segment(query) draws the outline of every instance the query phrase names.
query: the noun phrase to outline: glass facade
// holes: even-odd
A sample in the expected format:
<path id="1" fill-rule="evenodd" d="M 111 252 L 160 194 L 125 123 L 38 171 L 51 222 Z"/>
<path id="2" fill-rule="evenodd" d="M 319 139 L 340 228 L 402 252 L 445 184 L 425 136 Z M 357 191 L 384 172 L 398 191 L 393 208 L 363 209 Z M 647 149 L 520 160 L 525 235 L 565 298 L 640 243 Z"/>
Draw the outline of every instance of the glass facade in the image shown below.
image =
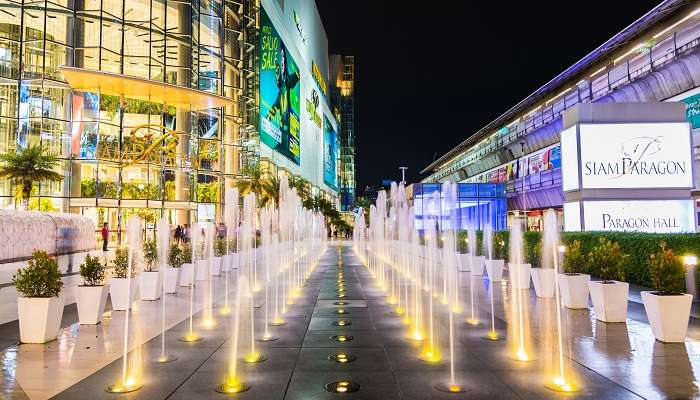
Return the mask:
<path id="1" fill-rule="evenodd" d="M 60 156 L 63 181 L 39 184 L 29 207 L 91 215 L 99 225 L 106 221 L 114 233 L 130 213 L 142 215 L 148 227 L 165 212 L 173 224 L 184 224 L 196 219 L 198 203 L 212 204 L 220 216 L 223 189 L 234 185 L 244 165 L 256 161 L 258 152 L 258 59 L 257 44 L 259 7 L 257 1 L 199 0 L 191 1 L 157 0 L 82 0 L 26 1 L 0 0 L 0 153 L 39 143 Z M 228 106 L 216 108 L 170 106 L 161 102 L 133 98 L 100 89 L 81 91 L 73 90 L 60 71 L 62 66 L 117 74 L 180 87 L 233 99 Z M 14 188 L 10 181 L 0 182 L 0 208 L 13 208 Z"/>
<path id="2" fill-rule="evenodd" d="M 331 77 L 336 79 L 332 86 L 332 92 L 333 104 L 336 110 L 337 118 L 340 122 L 338 177 L 339 183 L 338 188 L 340 200 L 341 211 L 351 211 L 356 197 L 355 162 L 355 107 L 354 103 L 355 61 L 353 56 L 331 55 Z"/>
<path id="3" fill-rule="evenodd" d="M 442 191 L 442 185 L 438 183 L 418 183 L 410 186 L 411 192 L 408 198 L 414 209 L 416 228 L 420 230 L 424 230 L 424 221 L 428 219 L 437 219 L 441 229 L 452 229 L 451 215 L 455 215 L 456 229 L 465 230 L 473 223 L 477 230 L 482 230 L 490 220 L 493 230 L 505 230 L 507 209 L 505 188 L 504 184 L 478 183 L 458 183 L 457 204 L 453 205 L 448 204 Z M 436 193 L 440 200 L 437 202 Z"/>

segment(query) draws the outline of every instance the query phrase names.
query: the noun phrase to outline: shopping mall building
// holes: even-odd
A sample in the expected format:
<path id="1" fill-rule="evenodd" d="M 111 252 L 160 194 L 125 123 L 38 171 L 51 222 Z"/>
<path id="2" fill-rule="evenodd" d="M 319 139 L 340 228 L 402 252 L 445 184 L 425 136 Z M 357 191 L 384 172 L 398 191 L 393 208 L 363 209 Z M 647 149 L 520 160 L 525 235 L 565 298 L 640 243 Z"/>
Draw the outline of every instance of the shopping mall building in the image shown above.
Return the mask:
<path id="1" fill-rule="evenodd" d="M 542 226 L 542 210 L 552 208 L 558 211 L 562 227 L 567 230 L 632 230 L 662 232 L 694 231 L 698 229 L 698 197 L 700 183 L 700 3 L 669 0 L 663 2 L 477 132 L 465 132 L 466 140 L 425 168 L 423 185 L 443 181 L 461 182 L 460 193 L 477 193 L 482 185 L 492 185 L 506 206 L 488 208 L 496 219 L 510 222 L 512 216 L 527 213 L 528 229 L 539 230 Z M 464 206 L 473 208 L 475 198 Z"/>
<path id="2" fill-rule="evenodd" d="M 100 225 L 104 220 L 116 231 L 120 210 L 123 218 L 135 212 L 151 223 L 165 212 L 174 225 L 220 218 L 225 190 L 245 178 L 246 166 L 258 165 L 268 173 L 301 175 L 313 184 L 313 191 L 337 200 L 338 119 L 330 107 L 328 88 L 329 63 L 327 37 L 313 0 L 208 0 L 196 1 L 152 0 L 68 0 L 30 1 L 0 0 L 0 154 L 39 142 L 60 156 L 63 181 L 39 184 L 39 200 L 30 201 L 30 207 L 89 215 Z M 14 184 L 0 180 L 0 208 L 14 208 Z"/>

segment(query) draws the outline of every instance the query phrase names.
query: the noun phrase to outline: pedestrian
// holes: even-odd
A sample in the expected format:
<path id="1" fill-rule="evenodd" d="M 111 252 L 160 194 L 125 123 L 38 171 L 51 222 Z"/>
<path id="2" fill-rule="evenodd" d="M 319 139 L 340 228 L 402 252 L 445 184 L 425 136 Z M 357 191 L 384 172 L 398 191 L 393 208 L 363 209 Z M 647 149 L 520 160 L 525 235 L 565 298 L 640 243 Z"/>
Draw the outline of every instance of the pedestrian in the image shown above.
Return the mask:
<path id="1" fill-rule="evenodd" d="M 183 243 L 188 243 L 189 241 L 189 225 L 187 224 L 185 224 L 182 231 L 182 239 Z"/>
<path id="2" fill-rule="evenodd" d="M 182 229 L 181 225 L 177 225 L 174 235 L 175 235 L 175 240 L 177 244 L 180 244 L 180 242 L 182 238 Z"/>
<path id="3" fill-rule="evenodd" d="M 103 251 L 106 252 L 107 250 L 108 245 L 109 233 L 108 224 L 105 222 L 103 225 L 101 232 L 102 237 L 103 241 Z"/>

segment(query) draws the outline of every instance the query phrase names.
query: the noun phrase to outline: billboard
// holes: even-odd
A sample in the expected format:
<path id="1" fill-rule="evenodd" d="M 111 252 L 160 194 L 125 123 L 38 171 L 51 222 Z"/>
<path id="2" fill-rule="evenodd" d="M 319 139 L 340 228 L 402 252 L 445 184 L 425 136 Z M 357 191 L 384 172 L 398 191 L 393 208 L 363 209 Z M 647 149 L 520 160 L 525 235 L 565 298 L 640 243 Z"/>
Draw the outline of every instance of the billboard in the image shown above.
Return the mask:
<path id="1" fill-rule="evenodd" d="M 580 175 L 580 189 L 661 188 L 688 188 L 693 187 L 690 133 L 688 122 L 675 123 L 584 124 L 579 125 L 578 150 L 580 161 L 576 161 L 576 136 L 570 129 L 562 133 L 561 142 L 562 147 L 564 190 L 578 189 L 578 175 Z"/>
<path id="2" fill-rule="evenodd" d="M 264 9 L 261 11 L 260 44 L 260 138 L 263 143 L 298 165 L 300 164 L 300 71 L 296 63 Z"/>
<path id="3" fill-rule="evenodd" d="M 324 175 L 324 183 L 333 189 L 337 189 L 337 169 L 336 164 L 338 157 L 338 143 L 337 134 L 329 119 L 324 114 L 324 169 L 323 167 Z"/>

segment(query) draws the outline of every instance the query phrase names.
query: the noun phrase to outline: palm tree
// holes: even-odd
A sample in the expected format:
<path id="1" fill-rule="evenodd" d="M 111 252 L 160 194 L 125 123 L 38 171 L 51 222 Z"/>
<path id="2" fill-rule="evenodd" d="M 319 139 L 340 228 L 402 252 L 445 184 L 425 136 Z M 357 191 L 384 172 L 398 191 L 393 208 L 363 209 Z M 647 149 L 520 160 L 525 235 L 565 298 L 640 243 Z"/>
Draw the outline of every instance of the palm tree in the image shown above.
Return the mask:
<path id="1" fill-rule="evenodd" d="M 295 188 L 300 199 L 303 201 L 307 199 L 311 196 L 311 185 L 309 181 L 299 175 L 294 175 L 289 179 L 289 184 L 290 188 Z"/>
<path id="2" fill-rule="evenodd" d="M 239 180 L 236 185 L 241 195 L 244 196 L 251 192 L 255 194 L 258 199 L 262 197 L 264 190 L 264 174 L 258 163 L 253 165 L 248 165 L 242 169 L 242 173 L 245 177 L 243 180 Z"/>
<path id="3" fill-rule="evenodd" d="M 35 144 L 19 150 L 13 151 L 0 155 L 0 178 L 4 178 L 13 180 L 17 186 L 17 194 L 16 198 L 21 202 L 28 201 L 31 195 L 32 189 L 35 182 L 48 181 L 60 181 L 65 177 L 55 171 L 59 163 L 59 158 L 54 154 L 47 153 L 46 148 L 39 144 Z"/>
<path id="4" fill-rule="evenodd" d="M 259 198 L 259 207 L 261 208 L 269 204 L 276 206 L 279 204 L 280 192 L 280 181 L 279 177 L 275 176 L 271 176 L 262 182 L 262 190 L 261 194 Z"/>

